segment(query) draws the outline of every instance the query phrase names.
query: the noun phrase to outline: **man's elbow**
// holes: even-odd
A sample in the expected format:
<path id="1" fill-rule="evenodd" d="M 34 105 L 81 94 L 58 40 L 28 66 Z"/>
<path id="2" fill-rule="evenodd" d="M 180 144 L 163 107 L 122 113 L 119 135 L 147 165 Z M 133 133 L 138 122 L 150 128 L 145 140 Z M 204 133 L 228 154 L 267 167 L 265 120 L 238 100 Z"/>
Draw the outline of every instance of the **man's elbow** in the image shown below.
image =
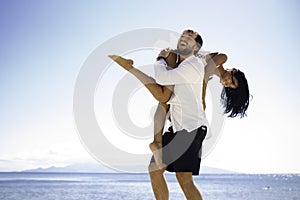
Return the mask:
<path id="1" fill-rule="evenodd" d="M 160 84 L 161 85 L 166 85 L 164 81 L 164 78 L 163 77 L 165 76 L 157 74 L 156 73 L 155 78 L 156 83 Z"/>

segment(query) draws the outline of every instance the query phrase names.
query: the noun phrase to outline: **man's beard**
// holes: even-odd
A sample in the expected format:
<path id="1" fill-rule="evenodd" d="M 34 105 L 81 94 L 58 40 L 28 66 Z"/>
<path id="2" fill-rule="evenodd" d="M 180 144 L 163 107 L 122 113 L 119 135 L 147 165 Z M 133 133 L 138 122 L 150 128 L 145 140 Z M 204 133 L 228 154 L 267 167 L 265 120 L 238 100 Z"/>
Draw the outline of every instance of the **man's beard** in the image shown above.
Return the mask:
<path id="1" fill-rule="evenodd" d="M 192 50 L 188 48 L 180 49 L 178 45 L 177 48 L 178 55 L 179 54 L 185 56 L 183 55 L 188 55 L 192 53 Z"/>

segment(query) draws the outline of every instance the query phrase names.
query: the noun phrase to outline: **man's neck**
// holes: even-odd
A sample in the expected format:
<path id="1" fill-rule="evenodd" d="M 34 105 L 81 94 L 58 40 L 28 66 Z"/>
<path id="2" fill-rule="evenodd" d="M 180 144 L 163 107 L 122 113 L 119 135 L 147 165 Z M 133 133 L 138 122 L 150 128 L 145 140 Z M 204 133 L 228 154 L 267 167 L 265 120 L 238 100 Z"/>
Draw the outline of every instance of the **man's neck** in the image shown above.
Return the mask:
<path id="1" fill-rule="evenodd" d="M 192 55 L 194 54 L 190 54 L 188 55 L 178 55 L 180 56 L 180 60 L 179 58 L 180 62 L 181 62 Z"/>

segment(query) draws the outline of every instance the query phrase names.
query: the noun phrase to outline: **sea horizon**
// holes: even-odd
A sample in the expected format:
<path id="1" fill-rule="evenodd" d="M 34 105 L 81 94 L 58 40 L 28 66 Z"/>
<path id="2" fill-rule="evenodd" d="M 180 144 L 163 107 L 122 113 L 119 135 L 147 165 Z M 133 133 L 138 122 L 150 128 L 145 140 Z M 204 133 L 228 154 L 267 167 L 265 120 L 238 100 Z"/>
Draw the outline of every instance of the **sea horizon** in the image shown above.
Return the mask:
<path id="1" fill-rule="evenodd" d="M 39 173 L 37 172 L 44 173 L 109 173 L 140 174 L 148 174 L 148 172 L 145 166 L 134 166 L 133 169 L 127 170 L 120 170 L 105 166 L 101 164 L 97 163 L 73 163 L 75 164 L 71 164 L 63 166 L 57 166 L 39 167 L 26 169 L 16 170 L 0 170 L 0 173 L 21 173 L 25 172 L 32 173 Z M 296 173 L 292 172 L 241 172 L 225 169 L 208 166 L 205 166 L 205 165 L 200 167 L 200 174 L 250 174 L 254 175 L 265 174 L 281 174 L 286 175 L 284 174 L 300 175 L 300 172 Z M 122 165 L 119 169 L 125 169 Z"/>
<path id="2" fill-rule="evenodd" d="M 65 172 L 48 172 L 30 171 L 0 171 L 0 174 L 11 173 L 16 173 L 23 174 L 21 173 L 36 174 L 148 174 L 148 172 L 95 172 L 91 171 L 91 172 L 86 171 L 82 172 L 71 172 L 73 171 Z M 199 175 L 200 173 L 199 177 L 201 174 L 210 175 L 208 174 L 217 175 L 289 175 L 300 176 L 300 173 L 244 173 L 240 172 L 224 173 L 206 173 L 208 172 L 202 173 L 200 171 Z M 165 174 L 169 174 L 171 175 L 176 173 L 165 171 Z"/>

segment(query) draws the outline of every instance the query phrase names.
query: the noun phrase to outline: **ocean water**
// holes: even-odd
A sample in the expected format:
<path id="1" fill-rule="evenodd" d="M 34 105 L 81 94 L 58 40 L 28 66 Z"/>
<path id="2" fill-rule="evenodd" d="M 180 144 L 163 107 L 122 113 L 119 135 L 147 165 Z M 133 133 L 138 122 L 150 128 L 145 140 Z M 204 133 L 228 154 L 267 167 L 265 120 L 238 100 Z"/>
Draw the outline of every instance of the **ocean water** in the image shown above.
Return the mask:
<path id="1" fill-rule="evenodd" d="M 148 174 L 122 174 L 114 173 L 110 174 L 76 173 L 0 173 L 0 199 L 3 200 L 81 200 L 122 200 L 127 199 L 140 200 L 150 200 L 154 199 Z M 231 174 L 202 174 L 199 176 L 195 176 L 195 181 L 202 194 L 204 200 L 296 200 L 300 200 L 300 175 L 275 175 L 277 174 L 263 175 Z M 170 193 L 170 200 L 180 200 L 185 198 L 176 180 L 175 174 L 166 174 Z"/>

